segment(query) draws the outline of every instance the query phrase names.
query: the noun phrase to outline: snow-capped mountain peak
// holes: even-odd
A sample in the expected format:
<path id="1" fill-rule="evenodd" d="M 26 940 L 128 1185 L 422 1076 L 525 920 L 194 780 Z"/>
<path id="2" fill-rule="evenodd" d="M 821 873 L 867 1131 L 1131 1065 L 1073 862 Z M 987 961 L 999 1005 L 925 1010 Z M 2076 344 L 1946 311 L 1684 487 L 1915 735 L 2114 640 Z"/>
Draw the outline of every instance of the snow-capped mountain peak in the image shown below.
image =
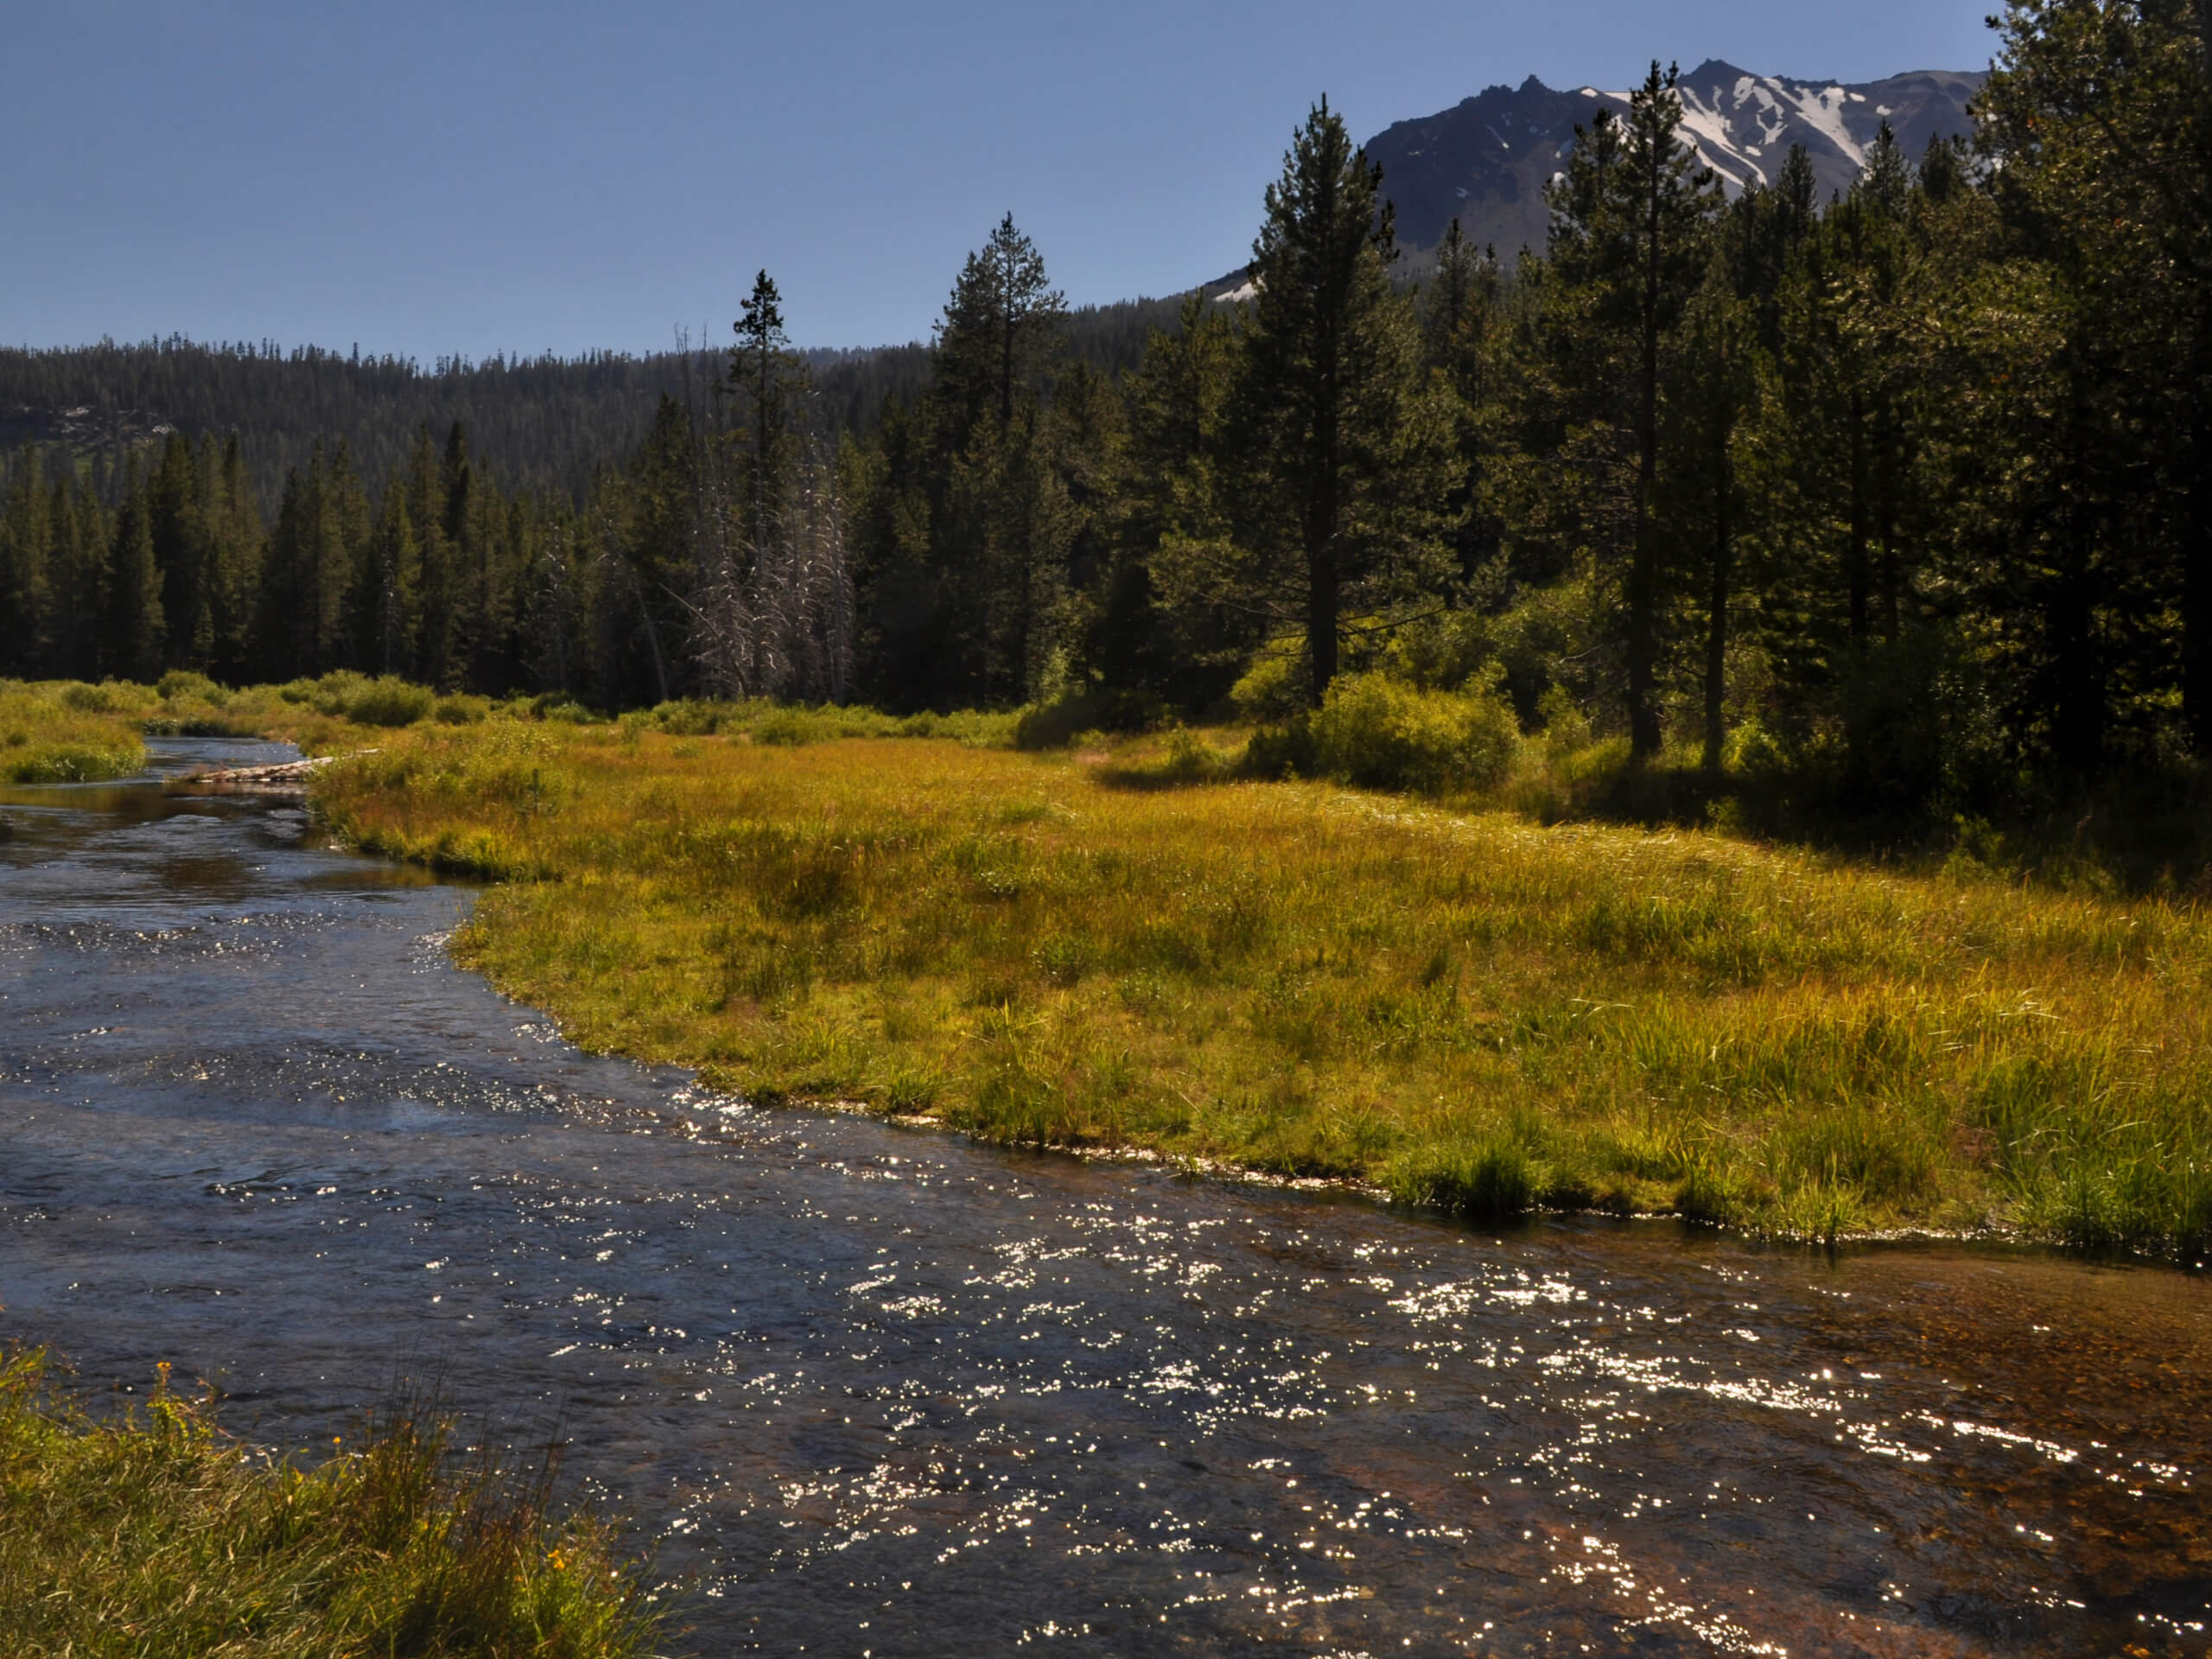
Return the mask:
<path id="1" fill-rule="evenodd" d="M 1495 245 L 1509 259 L 1521 246 L 1542 247 L 1548 220 L 1541 187 L 1559 169 L 1578 126 L 1587 126 L 1599 107 L 1627 111 L 1629 93 L 1589 86 L 1559 92 L 1531 76 L 1516 89 L 1498 85 L 1432 117 L 1396 124 L 1367 143 L 1367 155 L 1384 168 L 1383 192 L 1395 203 L 1400 237 L 1415 247 L 1433 247 L 1455 217 L 1471 241 Z M 1916 159 L 1931 137 L 1965 135 L 1972 129 L 1967 105 L 1986 77 L 1983 72 L 1914 71 L 1859 85 L 1757 74 L 1712 59 L 1679 78 L 1685 136 L 1732 196 L 1752 183 L 1771 183 L 1794 143 L 1806 147 L 1821 197 L 1847 189 L 1859 175 L 1881 122 L 1888 120 L 1907 155 Z"/>

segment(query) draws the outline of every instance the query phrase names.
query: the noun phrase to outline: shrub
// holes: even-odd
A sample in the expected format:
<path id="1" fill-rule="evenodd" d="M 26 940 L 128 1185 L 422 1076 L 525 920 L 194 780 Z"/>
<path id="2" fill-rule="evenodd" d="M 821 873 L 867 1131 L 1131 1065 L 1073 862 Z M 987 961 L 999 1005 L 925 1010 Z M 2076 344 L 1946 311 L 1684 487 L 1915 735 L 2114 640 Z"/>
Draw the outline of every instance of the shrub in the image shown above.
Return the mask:
<path id="1" fill-rule="evenodd" d="M 1070 694 L 1022 709 L 1014 721 L 1014 747 L 1027 751 L 1066 747 L 1086 736 L 1111 732 L 1134 733 L 1147 730 L 1159 720 L 1161 711 L 1156 700 L 1143 693 L 1091 689 Z"/>
<path id="2" fill-rule="evenodd" d="M 1554 684 L 1543 692 L 1536 702 L 1536 713 L 1543 734 L 1547 755 L 1561 760 L 1592 745 L 1594 734 L 1590 719 L 1567 688 Z"/>
<path id="3" fill-rule="evenodd" d="M 1435 793 L 1491 790 L 1504 779 L 1518 746 L 1518 729 L 1513 715 L 1494 698 L 1478 694 L 1424 691 L 1377 673 L 1340 677 L 1330 686 L 1322 707 L 1306 718 L 1314 769 L 1362 786 Z"/>
<path id="4" fill-rule="evenodd" d="M 1195 733 L 1179 724 L 1168 733 L 1163 760 L 1163 774 L 1173 781 L 1188 783 L 1209 781 L 1224 775 L 1227 769 L 1224 757 Z"/>
<path id="5" fill-rule="evenodd" d="M 113 711 L 117 706 L 115 696 L 108 687 L 92 685 L 79 682 L 69 682 L 60 690 L 60 700 L 66 707 L 80 713 L 105 713 Z"/>
<path id="6" fill-rule="evenodd" d="M 156 689 L 164 702 L 181 700 L 203 702 L 219 708 L 230 698 L 228 691 L 204 675 L 189 671 L 172 670 L 162 676 Z"/>
<path id="7" fill-rule="evenodd" d="M 435 699 L 429 690 L 392 677 L 383 677 L 361 685 L 336 711 L 359 724 L 388 728 L 399 728 L 415 724 L 431 713 Z"/>
<path id="8" fill-rule="evenodd" d="M 779 709 L 753 722 L 751 734 L 755 743 L 787 747 L 805 746 L 839 735 L 833 723 L 802 709 Z"/>
<path id="9" fill-rule="evenodd" d="M 1277 642 L 1263 648 L 1248 671 L 1233 685 L 1229 696 L 1240 717 L 1258 723 L 1286 722 L 1295 719 L 1306 709 L 1310 674 L 1302 642 Z"/>
<path id="10" fill-rule="evenodd" d="M 1460 608 L 1419 621 L 1396 632 L 1385 653 L 1389 670 L 1395 677 L 1425 689 L 1453 690 L 1464 688 L 1478 675 L 1498 677 L 1497 619 L 1479 610 Z"/>
<path id="11" fill-rule="evenodd" d="M 594 711 L 563 693 L 546 692 L 532 699 L 528 706 L 531 715 L 540 721 L 579 725 L 596 724 L 598 717 Z"/>
<path id="12" fill-rule="evenodd" d="M 677 736 L 703 736 L 715 734 L 734 710 L 728 705 L 690 699 L 664 702 L 652 710 L 651 718 L 662 730 Z"/>

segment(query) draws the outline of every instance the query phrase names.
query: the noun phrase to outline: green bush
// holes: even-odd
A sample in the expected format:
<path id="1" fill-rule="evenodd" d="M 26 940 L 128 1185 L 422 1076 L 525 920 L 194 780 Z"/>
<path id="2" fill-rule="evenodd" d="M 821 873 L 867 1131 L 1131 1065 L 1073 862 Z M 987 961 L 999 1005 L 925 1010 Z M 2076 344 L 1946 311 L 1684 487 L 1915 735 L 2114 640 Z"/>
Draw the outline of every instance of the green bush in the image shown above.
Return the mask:
<path id="1" fill-rule="evenodd" d="M 230 692 L 203 674 L 184 670 L 173 670 L 162 675 L 155 690 L 165 702 L 181 700 L 203 702 L 219 708 L 229 700 Z"/>
<path id="2" fill-rule="evenodd" d="M 1240 718 L 1257 723 L 1287 722 L 1294 720 L 1307 708 L 1310 673 L 1302 641 L 1280 641 L 1262 648 L 1246 673 L 1231 688 L 1230 697 Z"/>
<path id="3" fill-rule="evenodd" d="M 1546 754 L 1560 760 L 1591 745 L 1594 740 L 1592 721 L 1573 696 L 1564 686 L 1552 685 L 1537 699 L 1536 714 L 1543 736 Z"/>
<path id="4" fill-rule="evenodd" d="M 365 684 L 346 701 L 339 711 L 358 724 L 397 728 L 414 724 L 430 714 L 436 700 L 429 690 L 392 677 L 383 677 Z"/>
<path id="5" fill-rule="evenodd" d="M 82 713 L 111 713 L 118 706 L 114 693 L 106 686 L 97 686 L 79 682 L 70 682 L 64 684 L 60 692 L 60 701 L 70 709 Z"/>
<path id="6" fill-rule="evenodd" d="M 833 722 L 802 708 L 779 709 L 753 722 L 752 737 L 755 743 L 788 747 L 803 746 L 837 737 L 840 734 Z"/>
<path id="7" fill-rule="evenodd" d="M 1313 770 L 1362 786 L 1437 793 L 1488 791 L 1504 780 L 1518 746 L 1518 727 L 1511 714 L 1493 697 L 1478 694 L 1421 690 L 1380 674 L 1341 677 L 1331 684 L 1322 707 L 1306 718 Z"/>
<path id="8" fill-rule="evenodd" d="M 539 694 L 527 704 L 527 716 L 539 721 L 579 725 L 594 724 L 599 718 L 594 712 L 563 692 L 550 691 Z"/>
<path id="9" fill-rule="evenodd" d="M 664 731 L 677 736 L 703 736 L 715 734 L 734 711 L 731 705 L 690 699 L 660 702 L 652 711 L 652 720 Z"/>
<path id="10" fill-rule="evenodd" d="M 1157 701 L 1141 693 L 1109 691 L 1090 689 L 1025 708 L 1014 717 L 1014 747 L 1025 752 L 1066 747 L 1085 734 L 1147 731 L 1161 714 Z"/>
<path id="11" fill-rule="evenodd" d="M 374 678 L 350 670 L 338 670 L 313 681 L 296 681 L 277 688 L 277 695 L 288 702 L 311 707 L 319 714 L 365 725 L 393 728 L 410 726 L 429 715 L 435 698 L 432 691 L 391 675 Z"/>
<path id="12" fill-rule="evenodd" d="M 1228 771 L 1228 760 L 1195 733 L 1179 724 L 1168 733 L 1163 760 L 1163 774 L 1173 782 L 1192 783 L 1210 781 L 1224 776 Z"/>
<path id="13" fill-rule="evenodd" d="M 491 705 L 487 698 L 461 693 L 438 697 L 432 709 L 431 716 L 436 723 L 447 726 L 461 726 L 479 723 L 486 717 Z"/>

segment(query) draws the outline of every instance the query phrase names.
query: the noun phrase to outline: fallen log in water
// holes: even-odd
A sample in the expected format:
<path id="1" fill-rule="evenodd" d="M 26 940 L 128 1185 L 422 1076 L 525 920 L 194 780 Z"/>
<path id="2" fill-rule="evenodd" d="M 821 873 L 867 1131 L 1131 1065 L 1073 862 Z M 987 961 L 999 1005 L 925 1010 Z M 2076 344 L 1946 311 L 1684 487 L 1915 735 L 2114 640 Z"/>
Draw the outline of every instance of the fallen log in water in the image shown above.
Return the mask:
<path id="1" fill-rule="evenodd" d="M 325 756 L 254 766 L 196 770 L 168 781 L 169 792 L 199 794 L 245 794 L 275 798 L 304 798 L 313 773 L 340 756 Z"/>

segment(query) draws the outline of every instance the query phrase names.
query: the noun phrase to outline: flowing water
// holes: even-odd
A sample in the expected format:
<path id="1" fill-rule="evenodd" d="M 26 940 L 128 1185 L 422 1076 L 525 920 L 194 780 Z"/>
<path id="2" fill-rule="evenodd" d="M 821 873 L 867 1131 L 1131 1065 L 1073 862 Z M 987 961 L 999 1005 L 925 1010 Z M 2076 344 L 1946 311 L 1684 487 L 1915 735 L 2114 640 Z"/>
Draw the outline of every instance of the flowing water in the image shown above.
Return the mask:
<path id="1" fill-rule="evenodd" d="M 0 864 L 0 1334 L 54 1344 L 87 1388 L 143 1389 L 161 1358 L 223 1388 L 230 1427 L 282 1445 L 327 1445 L 405 1374 L 442 1370 L 456 1402 L 520 1442 L 559 1425 L 582 1494 L 622 1508 L 672 1583 L 684 1651 L 970 1656 L 1033 1648 L 1138 1654 L 2203 1654 L 2212 1648 L 2212 1285 L 2190 1274 L 1959 1248 L 1885 1247 L 1831 1258 L 1654 1224 L 1551 1222 L 1485 1235 L 1327 1196 L 1181 1180 L 1158 1168 L 1007 1154 L 855 1117 L 748 1110 L 668 1073 L 586 1057 L 442 954 L 469 893 L 327 849 L 297 808 L 172 797 L 145 784 L 10 792 Z M 175 741 L 156 764 L 282 758 L 271 746 Z"/>

